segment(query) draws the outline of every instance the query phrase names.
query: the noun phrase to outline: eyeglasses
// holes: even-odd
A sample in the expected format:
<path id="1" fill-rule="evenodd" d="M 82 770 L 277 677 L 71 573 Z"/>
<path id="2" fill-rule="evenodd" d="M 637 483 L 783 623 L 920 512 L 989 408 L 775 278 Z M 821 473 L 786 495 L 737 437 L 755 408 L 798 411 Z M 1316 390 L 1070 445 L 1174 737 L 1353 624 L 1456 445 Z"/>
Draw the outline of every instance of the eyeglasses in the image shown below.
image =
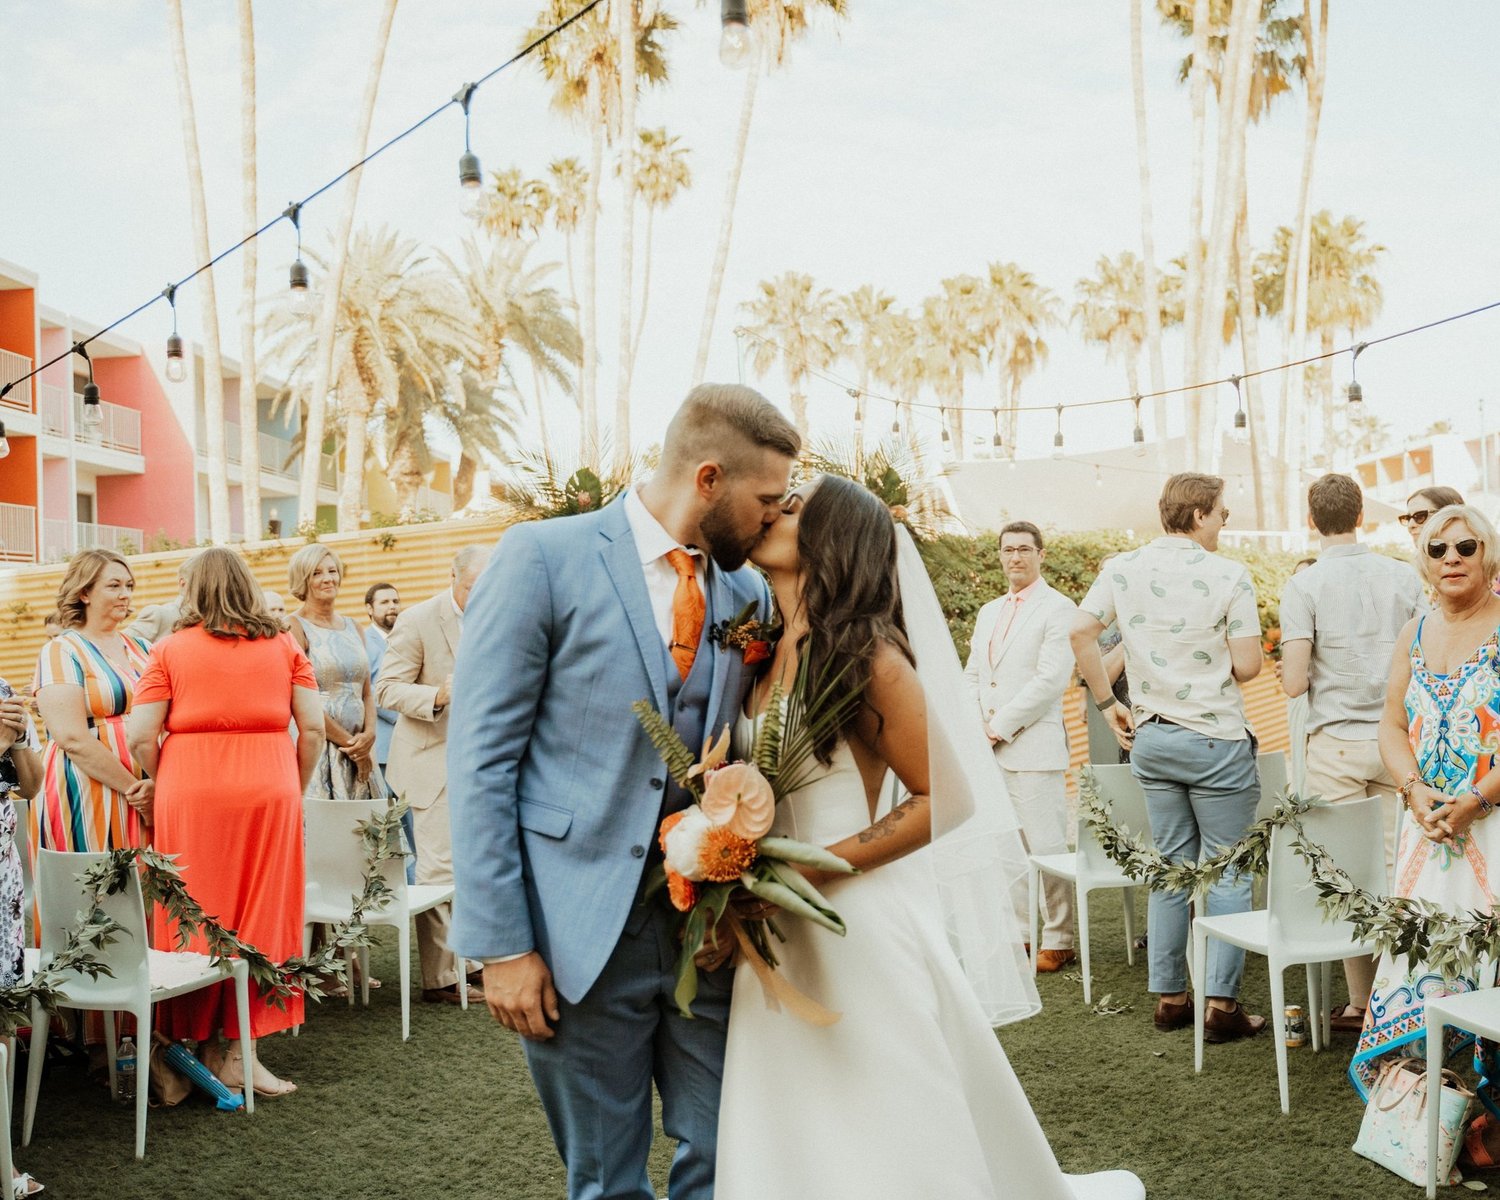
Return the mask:
<path id="1" fill-rule="evenodd" d="M 1014 555 L 1030 556 L 1037 552 L 1034 546 L 1026 545 L 1022 546 L 1002 547 L 999 554 L 1003 557 Z"/>
<path id="2" fill-rule="evenodd" d="M 1425 524 L 1432 514 L 1432 510 L 1421 510 L 1399 515 L 1398 520 L 1401 525 L 1409 527 L 1414 525 L 1420 527 Z"/>
<path id="3" fill-rule="evenodd" d="M 1466 538 L 1451 544 L 1461 558 L 1468 559 L 1476 553 L 1480 545 L 1480 541 L 1475 538 Z M 1430 541 L 1427 547 L 1427 553 L 1431 559 L 1438 560 L 1446 556 L 1450 543 L 1442 541 Z"/>

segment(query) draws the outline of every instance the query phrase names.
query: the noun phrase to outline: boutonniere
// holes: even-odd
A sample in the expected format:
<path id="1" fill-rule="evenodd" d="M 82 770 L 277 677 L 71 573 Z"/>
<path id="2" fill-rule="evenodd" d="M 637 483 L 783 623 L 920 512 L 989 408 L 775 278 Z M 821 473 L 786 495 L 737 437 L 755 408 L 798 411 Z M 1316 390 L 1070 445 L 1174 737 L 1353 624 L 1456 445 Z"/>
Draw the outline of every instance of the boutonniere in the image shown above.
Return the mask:
<path id="1" fill-rule="evenodd" d="M 752 665 L 769 659 L 781 631 L 781 625 L 757 619 L 754 615 L 758 606 L 756 601 L 750 601 L 735 619 L 713 623 L 709 632 L 710 640 L 722 650 L 733 648 L 741 650 L 745 665 Z"/>

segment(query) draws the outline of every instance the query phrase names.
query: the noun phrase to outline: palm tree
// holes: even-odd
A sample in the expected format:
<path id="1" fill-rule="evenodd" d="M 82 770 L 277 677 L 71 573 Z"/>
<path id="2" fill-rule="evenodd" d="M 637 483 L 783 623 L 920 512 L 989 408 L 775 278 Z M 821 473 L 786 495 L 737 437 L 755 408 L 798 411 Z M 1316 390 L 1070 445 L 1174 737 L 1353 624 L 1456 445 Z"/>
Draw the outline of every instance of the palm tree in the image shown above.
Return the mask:
<path id="1" fill-rule="evenodd" d="M 706 368 L 731 240 L 736 202 L 752 120 L 760 72 L 785 65 L 792 44 L 805 36 L 814 12 L 820 9 L 839 19 L 848 16 L 848 0 L 748 0 L 747 8 L 756 48 L 755 60 L 747 68 L 734 152 L 727 178 L 720 227 L 710 272 L 709 283 L 692 376 L 694 386 L 702 381 Z"/>
<path id="2" fill-rule="evenodd" d="M 856 422 L 853 460 L 857 471 L 863 462 L 864 440 L 863 417 L 872 374 L 881 356 L 886 332 L 889 326 L 894 297 L 866 283 L 850 293 L 834 297 L 834 317 L 844 332 L 844 356 L 855 365 L 859 380 L 856 413 L 862 419 Z"/>
<path id="3" fill-rule="evenodd" d="M 337 328 L 341 306 L 341 296 L 362 171 L 354 170 L 348 177 L 323 284 L 320 309 L 315 327 L 316 343 L 312 359 L 310 387 L 305 390 L 304 439 L 308 452 L 304 453 L 299 489 L 298 520 L 309 525 L 316 520 L 321 448 L 323 444 L 328 396 L 335 379 L 342 380 L 334 371 L 335 342 L 342 332 Z M 398 0 L 385 0 L 376 33 L 356 130 L 353 161 L 361 161 L 366 155 L 375 103 Z M 354 523 L 341 528 L 357 528 L 358 502 L 349 507 L 340 499 L 340 522 L 352 510 Z M 352 468 L 357 480 L 362 483 L 362 464 Z"/>
<path id="4" fill-rule="evenodd" d="M 1142 31 L 1142 0 L 1130 0 L 1130 34 L 1132 81 L 1136 129 L 1142 247 L 1142 294 L 1149 296 L 1159 295 L 1153 225 Z M 1164 475 L 1169 468 L 1167 458 L 1167 398 L 1161 394 L 1166 386 L 1162 353 L 1159 305 L 1149 304 L 1144 307 L 1144 336 L 1148 352 L 1151 389 L 1153 393 L 1153 424 L 1155 428 L 1158 467 Z M 1138 394 L 1139 388 L 1132 386 L 1133 393 Z"/>
<path id="5" fill-rule="evenodd" d="M 260 479 L 258 378 L 256 352 L 257 239 L 251 236 L 258 226 L 257 201 L 257 131 L 253 0 L 238 0 L 240 57 L 242 200 L 242 227 L 246 240 L 242 257 L 241 342 L 241 370 L 239 383 L 243 524 L 246 539 L 259 538 L 265 529 L 261 514 Z"/>
<path id="6" fill-rule="evenodd" d="M 434 405 L 456 366 L 477 357 L 477 346 L 463 298 L 449 274 L 435 269 L 413 241 L 382 228 L 374 232 L 361 230 L 351 239 L 337 317 L 333 359 L 345 451 L 339 505 L 340 530 L 358 529 L 370 420 L 397 403 L 401 386 L 412 385 Z M 287 377 L 293 389 L 301 389 L 318 363 L 309 361 L 305 319 L 282 308 L 273 312 L 268 341 L 288 361 Z M 319 444 L 306 437 L 304 458 L 316 458 Z M 322 267 L 321 256 L 310 255 Z"/>
<path id="7" fill-rule="evenodd" d="M 1046 360 L 1049 350 L 1041 332 L 1060 322 L 1060 304 L 1053 292 L 1038 283 L 1032 274 L 1009 262 L 989 263 L 987 281 L 980 297 L 982 335 L 992 363 L 997 367 L 998 405 L 1003 411 L 1003 438 L 1014 454 L 1019 422 L 1019 396 L 1021 384 Z"/>
<path id="8" fill-rule="evenodd" d="M 1112 259 L 1102 254 L 1096 262 L 1094 276 L 1079 279 L 1075 284 L 1076 302 L 1071 313 L 1085 342 L 1105 347 L 1107 358 L 1123 358 L 1128 390 L 1132 394 L 1140 393 L 1138 364 L 1142 349 L 1147 340 L 1144 268 L 1140 259 L 1127 250 Z M 1158 305 L 1157 324 L 1160 329 L 1160 309 Z"/>
<path id="9" fill-rule="evenodd" d="M 552 161 L 548 168 L 551 184 L 553 225 L 564 236 L 569 296 L 576 311 L 578 303 L 573 266 L 573 239 L 583 212 L 589 185 L 589 174 L 576 157 L 567 157 Z"/>
<path id="10" fill-rule="evenodd" d="M 583 356 L 581 375 L 582 439 L 588 455 L 598 449 L 599 437 L 597 382 L 599 344 L 596 298 L 599 191 L 605 146 L 617 133 L 621 105 L 620 44 L 602 5 L 571 24 L 564 32 L 545 41 L 535 56 L 545 79 L 553 85 L 553 107 L 582 121 L 591 132 L 590 163 L 586 176 L 583 211 L 584 252 L 581 305 Z M 637 29 L 634 85 L 662 83 L 668 75 L 660 38 L 677 27 L 677 20 L 657 8 Z M 578 12 L 577 0 L 546 0 L 533 27 L 524 33 L 521 44 L 528 45 Z"/>
<path id="11" fill-rule="evenodd" d="M 907 415 L 906 436 L 911 440 L 912 432 L 910 418 L 911 408 L 923 386 L 929 382 L 926 358 L 922 352 L 922 336 L 918 321 L 909 312 L 891 309 L 884 315 L 876 351 L 870 364 L 872 378 L 883 387 L 891 391 L 899 403 L 893 422 L 892 434 L 900 433 L 900 406 L 905 405 Z"/>
<path id="12" fill-rule="evenodd" d="M 810 372 L 827 368 L 841 353 L 843 331 L 835 316 L 833 294 L 826 289 L 817 288 L 811 276 L 788 271 L 774 279 L 759 283 L 759 297 L 740 306 L 747 316 L 746 330 L 752 336 L 751 363 L 758 376 L 764 376 L 779 360 L 787 385 L 795 427 L 805 438 L 809 429 L 804 386 Z"/>
<path id="13" fill-rule="evenodd" d="M 692 173 L 688 162 L 689 152 L 677 136 L 668 134 L 665 128 L 640 130 L 636 174 L 636 189 L 646 205 L 645 241 L 639 317 L 630 352 L 632 367 L 637 354 L 646 321 L 650 292 L 655 216 L 657 212 L 670 206 L 680 192 L 692 184 Z"/>
<path id="14" fill-rule="evenodd" d="M 477 332 L 476 354 L 465 375 L 474 379 L 469 394 L 478 389 L 487 396 L 520 395 L 515 359 L 518 352 L 530 362 L 537 392 L 535 402 L 545 448 L 548 431 L 540 385 L 544 379 L 556 383 L 566 395 L 573 395 L 576 364 L 582 359 L 579 332 L 567 303 L 545 280 L 557 267 L 553 262 L 530 268 L 525 262 L 529 245 L 482 244 L 472 236 L 463 240 L 461 262 L 443 257 L 467 303 L 471 325 Z M 479 462 L 477 455 L 463 454 L 455 480 L 455 506 L 460 489 L 470 487 Z"/>
<path id="15" fill-rule="evenodd" d="M 939 293 L 924 299 L 919 320 L 919 351 L 924 361 L 927 378 L 949 416 L 943 432 L 946 441 L 951 427 L 952 451 L 960 459 L 967 452 L 964 437 L 964 394 L 967 375 L 981 370 L 981 355 L 986 343 L 987 284 L 974 275 L 961 275 L 941 280 Z"/>
<path id="16" fill-rule="evenodd" d="M 478 217 L 479 225 L 499 239 L 513 241 L 535 238 L 543 225 L 553 200 L 552 191 L 544 181 L 525 178 L 518 167 L 491 172 L 491 185 L 484 194 Z"/>
<path id="17" fill-rule="evenodd" d="M 212 269 L 207 269 L 199 282 L 203 297 L 202 331 L 204 344 L 203 418 L 206 448 L 210 535 L 215 542 L 226 542 L 231 534 L 226 461 L 224 406 L 222 390 L 223 366 L 215 283 Z M 168 0 L 169 24 L 187 170 L 194 248 L 197 260 L 206 264 L 211 258 L 202 165 L 188 62 L 181 0 Z"/>
<path id="18" fill-rule="evenodd" d="M 401 375 L 396 401 L 387 411 L 384 426 L 384 448 L 389 476 L 403 511 L 416 510 L 418 495 L 432 466 L 430 432 L 435 429 L 460 446 L 460 467 L 453 480 L 454 512 L 463 509 L 472 498 L 474 468 L 465 471 L 465 464 L 476 464 L 484 459 L 501 460 L 516 435 L 513 398 L 482 384 L 472 372 L 466 371 L 457 376 L 450 374 L 432 394 L 425 391 L 409 372 Z"/>

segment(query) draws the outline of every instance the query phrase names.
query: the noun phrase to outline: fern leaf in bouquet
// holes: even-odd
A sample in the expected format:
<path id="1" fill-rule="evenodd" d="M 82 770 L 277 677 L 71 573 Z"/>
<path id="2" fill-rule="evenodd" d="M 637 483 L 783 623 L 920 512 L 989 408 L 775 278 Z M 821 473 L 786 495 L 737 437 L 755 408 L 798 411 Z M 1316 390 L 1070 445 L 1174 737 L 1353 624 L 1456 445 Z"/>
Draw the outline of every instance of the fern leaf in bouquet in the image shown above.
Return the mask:
<path id="1" fill-rule="evenodd" d="M 804 657 L 799 664 L 793 688 L 787 699 L 782 717 L 780 753 L 774 768 L 774 780 L 778 801 L 804 786 L 816 762 L 814 749 L 828 732 L 841 728 L 852 718 L 862 701 L 862 692 L 851 692 L 840 695 L 835 690 L 849 668 L 847 664 L 836 671 L 826 671 L 817 681 L 811 680 L 808 660 Z"/>
<path id="2" fill-rule="evenodd" d="M 783 687 L 778 681 L 772 688 L 761 718 L 750 757 L 755 766 L 768 777 L 775 774 L 782 750 Z"/>
<path id="3" fill-rule="evenodd" d="M 671 777 L 682 787 L 689 790 L 696 790 L 690 773 L 696 762 L 696 757 L 691 749 L 685 744 L 667 719 L 646 700 L 640 700 L 631 705 L 632 709 L 664 763 Z"/>

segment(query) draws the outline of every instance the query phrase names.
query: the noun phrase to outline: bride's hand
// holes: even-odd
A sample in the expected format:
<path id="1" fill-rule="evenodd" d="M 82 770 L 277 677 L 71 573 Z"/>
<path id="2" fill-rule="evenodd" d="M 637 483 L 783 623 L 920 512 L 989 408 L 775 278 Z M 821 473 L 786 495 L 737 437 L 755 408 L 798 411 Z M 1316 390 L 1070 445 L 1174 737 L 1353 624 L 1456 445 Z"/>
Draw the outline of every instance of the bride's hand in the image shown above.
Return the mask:
<path id="1" fill-rule="evenodd" d="M 700 970 L 713 971 L 733 964 L 737 953 L 736 941 L 731 933 L 721 925 L 717 930 L 711 930 L 706 934 L 704 944 L 695 956 L 695 964 Z"/>

